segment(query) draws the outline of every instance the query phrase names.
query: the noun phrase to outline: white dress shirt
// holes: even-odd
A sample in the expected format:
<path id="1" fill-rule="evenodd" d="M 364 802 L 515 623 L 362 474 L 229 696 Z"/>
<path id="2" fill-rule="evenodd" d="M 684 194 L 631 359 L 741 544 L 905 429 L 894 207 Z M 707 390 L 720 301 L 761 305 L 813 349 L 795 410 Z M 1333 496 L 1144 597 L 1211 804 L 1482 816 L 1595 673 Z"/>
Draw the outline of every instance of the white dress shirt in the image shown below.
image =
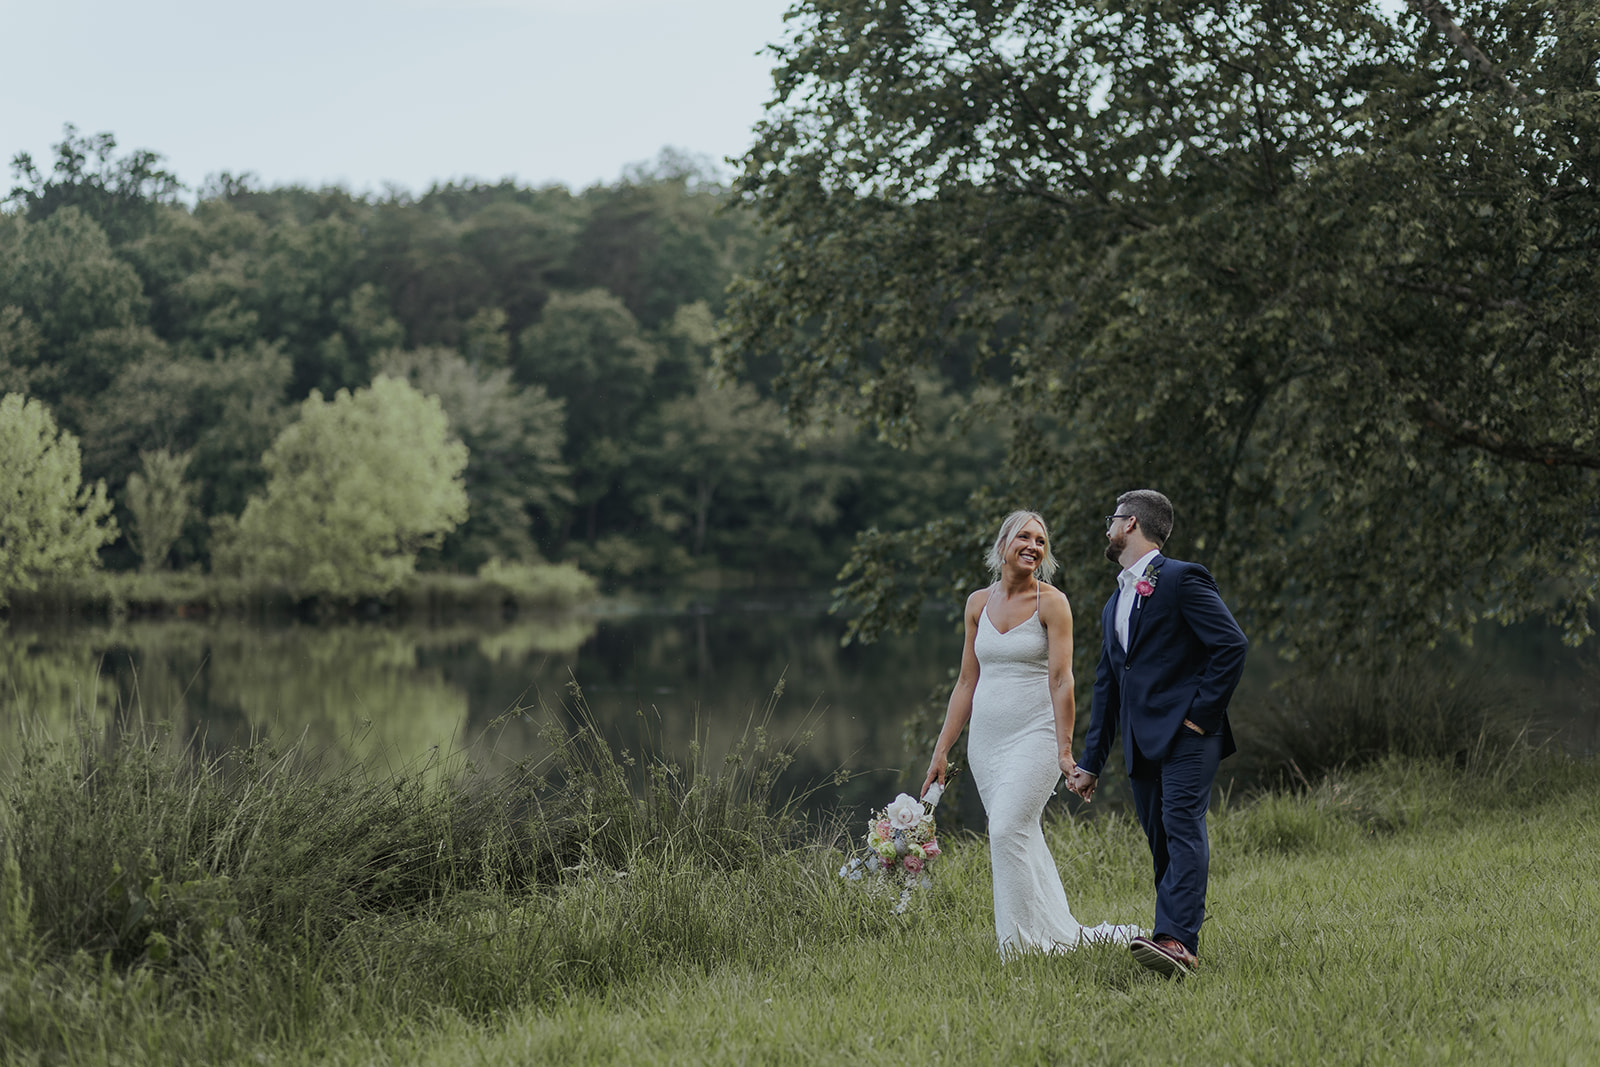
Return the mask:
<path id="1" fill-rule="evenodd" d="M 1159 549 L 1152 549 L 1118 575 L 1119 593 L 1115 617 L 1115 628 L 1116 634 L 1125 653 L 1128 647 L 1131 617 L 1136 597 L 1135 588 L 1137 582 L 1143 575 L 1145 569 L 1159 553 Z"/>

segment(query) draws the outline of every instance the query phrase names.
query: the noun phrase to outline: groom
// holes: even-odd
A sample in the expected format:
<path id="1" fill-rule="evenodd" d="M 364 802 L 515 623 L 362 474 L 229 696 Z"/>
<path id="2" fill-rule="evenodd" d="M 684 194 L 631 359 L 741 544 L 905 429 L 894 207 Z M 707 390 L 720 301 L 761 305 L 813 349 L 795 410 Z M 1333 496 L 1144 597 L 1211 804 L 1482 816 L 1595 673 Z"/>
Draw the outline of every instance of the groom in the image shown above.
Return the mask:
<path id="1" fill-rule="evenodd" d="M 1153 937 L 1136 937 L 1129 946 L 1140 964 L 1169 976 L 1184 976 L 1197 967 L 1198 936 L 1203 919 L 1209 855 L 1205 817 L 1219 761 L 1236 751 L 1226 709 L 1242 672 L 1248 641 L 1222 600 L 1210 574 L 1203 566 L 1164 557 L 1159 551 L 1173 527 L 1173 508 L 1167 497 L 1150 489 L 1123 493 L 1108 520 L 1106 557 L 1122 567 L 1118 588 L 1102 613 L 1103 647 L 1097 670 L 1085 750 L 1067 786 L 1087 800 L 1093 795 L 1114 738 L 1120 737 L 1139 819 L 1147 835 L 1153 859 L 1157 898 Z"/>

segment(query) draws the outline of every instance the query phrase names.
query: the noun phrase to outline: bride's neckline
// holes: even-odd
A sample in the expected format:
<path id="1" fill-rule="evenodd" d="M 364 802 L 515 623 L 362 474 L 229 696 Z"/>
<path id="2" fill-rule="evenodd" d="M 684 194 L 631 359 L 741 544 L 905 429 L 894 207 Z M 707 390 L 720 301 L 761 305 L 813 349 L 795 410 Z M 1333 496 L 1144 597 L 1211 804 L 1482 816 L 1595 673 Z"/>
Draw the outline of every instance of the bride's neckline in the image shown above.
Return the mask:
<path id="1" fill-rule="evenodd" d="M 1034 611 L 1026 618 L 1005 630 L 1001 630 L 989 613 L 989 607 L 993 600 L 995 588 L 991 586 L 990 597 L 986 599 L 983 614 L 996 634 L 1004 637 L 1039 616 L 1038 600 L 1040 591 L 1037 579 L 1035 579 L 1035 588 L 1036 602 Z"/>

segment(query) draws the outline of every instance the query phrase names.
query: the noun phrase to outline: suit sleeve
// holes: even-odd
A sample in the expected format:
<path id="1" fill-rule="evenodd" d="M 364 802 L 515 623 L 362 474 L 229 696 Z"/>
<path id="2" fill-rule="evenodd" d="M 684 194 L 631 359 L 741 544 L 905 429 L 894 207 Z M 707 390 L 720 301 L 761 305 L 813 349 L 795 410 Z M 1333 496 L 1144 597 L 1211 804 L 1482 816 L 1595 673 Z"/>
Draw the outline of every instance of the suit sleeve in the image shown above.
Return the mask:
<path id="1" fill-rule="evenodd" d="M 1213 578 L 1203 567 L 1196 566 L 1186 571 L 1180 589 L 1179 605 L 1185 622 L 1206 650 L 1206 663 L 1200 682 L 1187 716 L 1207 734 L 1220 730 L 1231 697 L 1241 677 L 1249 642 L 1220 596 Z"/>
<path id="2" fill-rule="evenodd" d="M 1113 739 L 1118 736 L 1118 720 L 1120 709 L 1120 685 L 1112 666 L 1109 647 L 1103 638 L 1101 658 L 1097 667 L 1092 697 L 1090 721 L 1082 757 L 1077 762 L 1086 772 L 1099 776 L 1108 757 Z"/>

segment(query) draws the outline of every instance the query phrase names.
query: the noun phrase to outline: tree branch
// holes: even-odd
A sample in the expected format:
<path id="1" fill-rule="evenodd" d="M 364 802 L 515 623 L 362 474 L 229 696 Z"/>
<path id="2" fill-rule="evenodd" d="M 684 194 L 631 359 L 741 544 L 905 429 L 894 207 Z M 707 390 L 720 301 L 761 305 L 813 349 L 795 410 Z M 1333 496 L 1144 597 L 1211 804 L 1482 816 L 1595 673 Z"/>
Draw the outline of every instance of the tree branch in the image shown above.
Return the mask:
<path id="1" fill-rule="evenodd" d="M 1472 68 L 1485 78 L 1500 85 L 1507 90 L 1517 103 L 1525 105 L 1532 102 L 1516 84 L 1510 81 L 1476 44 L 1471 37 L 1455 20 L 1453 15 L 1440 0 L 1407 0 L 1408 6 L 1425 18 L 1446 37 Z"/>
<path id="2" fill-rule="evenodd" d="M 1530 308 L 1525 300 L 1517 298 L 1491 299 L 1474 289 L 1465 285 L 1416 281 L 1390 274 L 1389 281 L 1395 287 L 1414 292 L 1462 302 L 1493 311 L 1526 311 Z"/>
<path id="3" fill-rule="evenodd" d="M 1135 228 L 1143 230 L 1153 228 L 1154 224 L 1143 217 L 1129 205 L 1117 202 L 1096 179 L 1087 163 L 1071 145 L 1067 144 L 1034 102 L 1005 59 L 995 51 L 992 41 L 980 38 L 976 41 L 962 37 L 943 15 L 938 12 L 937 5 L 929 5 L 927 10 L 914 9 L 927 20 L 943 29 L 966 56 L 973 57 L 980 50 L 986 53 L 995 67 L 1000 68 L 998 91 L 1003 95 L 1009 93 L 1032 118 L 1042 137 L 1053 143 L 1056 150 L 1054 158 L 1074 174 L 1079 186 Z M 974 64 L 972 75 L 993 85 L 993 81 L 984 76 L 985 66 Z"/>
<path id="4" fill-rule="evenodd" d="M 1552 467 L 1575 467 L 1600 470 L 1600 454 L 1582 452 L 1568 445 L 1555 442 L 1528 442 L 1511 440 L 1476 423 L 1458 416 L 1433 399 L 1423 398 L 1410 403 L 1409 409 L 1422 425 L 1455 444 L 1473 447 L 1508 459 Z"/>

